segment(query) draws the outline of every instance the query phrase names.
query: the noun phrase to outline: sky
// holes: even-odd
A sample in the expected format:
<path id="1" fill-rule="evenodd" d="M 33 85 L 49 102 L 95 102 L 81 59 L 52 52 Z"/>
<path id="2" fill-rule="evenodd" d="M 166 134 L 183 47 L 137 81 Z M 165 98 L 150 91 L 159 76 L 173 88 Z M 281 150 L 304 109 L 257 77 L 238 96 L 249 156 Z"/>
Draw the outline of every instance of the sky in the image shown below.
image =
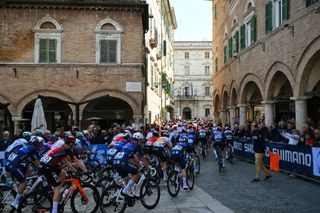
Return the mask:
<path id="1" fill-rule="evenodd" d="M 200 41 L 207 40 L 212 41 L 212 2 L 205 0 L 170 0 L 171 7 L 174 7 L 178 27 L 175 31 L 175 41 Z"/>

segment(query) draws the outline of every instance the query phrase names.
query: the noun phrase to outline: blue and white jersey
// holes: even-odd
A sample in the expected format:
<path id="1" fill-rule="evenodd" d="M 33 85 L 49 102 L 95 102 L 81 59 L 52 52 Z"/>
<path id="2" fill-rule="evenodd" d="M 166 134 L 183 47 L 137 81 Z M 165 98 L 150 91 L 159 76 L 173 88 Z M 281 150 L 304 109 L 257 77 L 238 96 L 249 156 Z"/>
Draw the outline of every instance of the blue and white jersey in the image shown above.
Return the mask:
<path id="1" fill-rule="evenodd" d="M 34 161 L 40 158 L 39 154 L 38 149 L 37 147 L 31 144 L 30 145 L 24 144 L 22 147 L 9 155 L 6 160 L 12 165 L 14 165 L 18 167 L 22 163 L 26 163 L 32 161 Z"/>

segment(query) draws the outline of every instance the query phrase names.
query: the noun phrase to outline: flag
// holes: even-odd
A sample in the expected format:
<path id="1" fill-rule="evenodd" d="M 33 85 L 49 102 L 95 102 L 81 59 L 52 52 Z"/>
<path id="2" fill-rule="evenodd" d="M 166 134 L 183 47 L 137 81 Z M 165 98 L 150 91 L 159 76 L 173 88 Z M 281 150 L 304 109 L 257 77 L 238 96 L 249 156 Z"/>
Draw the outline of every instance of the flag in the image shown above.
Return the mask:
<path id="1" fill-rule="evenodd" d="M 269 153 L 270 157 L 270 170 L 277 172 L 279 172 L 280 168 L 279 169 L 279 164 L 281 157 L 280 155 L 272 152 Z"/>

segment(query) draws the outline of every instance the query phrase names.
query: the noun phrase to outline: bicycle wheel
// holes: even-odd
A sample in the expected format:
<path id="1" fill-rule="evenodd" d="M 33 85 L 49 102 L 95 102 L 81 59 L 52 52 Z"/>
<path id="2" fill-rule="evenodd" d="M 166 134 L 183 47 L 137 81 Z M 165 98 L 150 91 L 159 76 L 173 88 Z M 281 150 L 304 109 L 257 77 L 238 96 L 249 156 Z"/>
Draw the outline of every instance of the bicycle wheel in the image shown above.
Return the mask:
<path id="1" fill-rule="evenodd" d="M 113 168 L 109 166 L 107 167 L 106 167 L 100 170 L 99 176 L 99 180 L 100 179 L 104 177 L 112 177 L 114 174 L 115 173 Z"/>
<path id="2" fill-rule="evenodd" d="M 71 201 L 70 205 L 71 205 L 72 212 L 93 213 L 97 211 L 99 207 L 99 202 L 100 198 L 98 190 L 92 185 L 88 184 L 84 184 L 81 186 L 85 194 L 88 199 L 88 202 L 85 202 L 84 198 L 83 198 L 78 189 L 76 189 L 73 193 L 71 197 Z"/>
<path id="3" fill-rule="evenodd" d="M 23 197 L 22 198 L 19 205 L 17 209 L 17 212 L 19 213 L 24 212 L 22 213 L 35 212 L 47 212 L 51 210 L 52 208 L 52 196 L 45 190 L 41 190 L 43 189 L 39 190 L 34 190 L 33 192 L 29 193 Z"/>
<path id="4" fill-rule="evenodd" d="M 192 190 L 194 186 L 194 176 L 193 167 L 192 169 L 189 165 L 186 170 L 187 180 L 187 184 L 190 190 Z"/>
<path id="5" fill-rule="evenodd" d="M 158 205 L 160 198 L 160 188 L 159 184 L 156 183 L 155 180 L 149 179 L 150 180 L 145 180 L 142 185 L 140 191 L 140 200 L 143 206 L 148 209 L 153 209 Z"/>
<path id="6" fill-rule="evenodd" d="M 196 171 L 195 169 L 196 174 L 200 174 L 201 166 L 200 161 L 200 157 L 199 156 L 195 156 L 195 157 Z"/>
<path id="7" fill-rule="evenodd" d="M 0 212 L 9 212 L 11 208 L 10 205 L 12 203 L 16 196 L 16 192 L 12 189 L 12 187 L 7 186 L 3 184 L 1 184 L 0 187 Z"/>
<path id="8" fill-rule="evenodd" d="M 96 159 L 92 159 L 89 161 L 94 168 L 94 173 L 93 173 L 95 178 L 99 176 L 101 170 L 101 166 L 100 162 Z"/>
<path id="9" fill-rule="evenodd" d="M 127 204 L 127 203 L 125 199 L 121 194 L 121 191 L 122 187 L 118 185 L 114 184 L 110 185 L 102 192 L 102 194 L 100 200 L 100 208 L 101 212 L 106 213 L 113 212 L 117 212 L 122 213 L 125 211 Z"/>
<path id="10" fill-rule="evenodd" d="M 169 173 L 167 184 L 168 194 L 169 192 L 170 196 L 175 197 L 178 195 L 180 188 L 181 179 L 176 171 L 171 171 L 173 172 Z"/>
<path id="11" fill-rule="evenodd" d="M 222 171 L 222 164 L 220 156 L 218 156 L 217 164 L 219 172 L 220 174 Z"/>
<path id="12" fill-rule="evenodd" d="M 103 177 L 97 181 L 97 183 L 95 185 L 97 188 L 99 192 L 99 194 L 103 194 L 102 193 L 105 189 L 113 180 L 111 177 L 107 176 L 108 177 Z"/>

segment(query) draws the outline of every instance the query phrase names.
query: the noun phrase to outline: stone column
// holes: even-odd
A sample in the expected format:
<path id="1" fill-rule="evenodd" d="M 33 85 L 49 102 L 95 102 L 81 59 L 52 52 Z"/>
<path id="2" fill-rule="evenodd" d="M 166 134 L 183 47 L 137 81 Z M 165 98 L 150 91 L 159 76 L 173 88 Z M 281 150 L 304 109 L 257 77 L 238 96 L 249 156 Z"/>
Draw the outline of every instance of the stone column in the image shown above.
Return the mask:
<path id="1" fill-rule="evenodd" d="M 274 120 L 275 115 L 274 114 L 274 106 L 276 102 L 274 101 L 263 101 L 261 102 L 264 106 L 265 116 L 265 123 L 266 127 L 268 127 L 272 125 Z"/>
<path id="2" fill-rule="evenodd" d="M 293 97 L 290 99 L 295 101 L 295 115 L 296 129 L 299 130 L 300 134 L 303 130 L 303 126 L 306 122 L 307 124 L 307 99 L 310 97 L 305 96 L 302 96 L 298 97 Z"/>
<path id="3" fill-rule="evenodd" d="M 227 123 L 227 111 L 225 108 L 221 110 L 221 112 L 220 117 L 223 128 Z"/>
<path id="4" fill-rule="evenodd" d="M 240 116 L 239 121 L 239 125 L 245 125 L 246 121 L 247 113 L 247 105 L 245 104 L 238 104 L 237 107 L 239 107 L 239 118 Z"/>
<path id="5" fill-rule="evenodd" d="M 23 118 L 21 117 L 12 117 L 12 121 L 14 122 L 14 135 L 19 128 L 19 121 Z"/>
<path id="6" fill-rule="evenodd" d="M 236 119 L 236 107 L 234 106 L 232 106 L 228 108 L 230 115 L 230 128 L 232 129 L 234 128 L 234 124 Z"/>

